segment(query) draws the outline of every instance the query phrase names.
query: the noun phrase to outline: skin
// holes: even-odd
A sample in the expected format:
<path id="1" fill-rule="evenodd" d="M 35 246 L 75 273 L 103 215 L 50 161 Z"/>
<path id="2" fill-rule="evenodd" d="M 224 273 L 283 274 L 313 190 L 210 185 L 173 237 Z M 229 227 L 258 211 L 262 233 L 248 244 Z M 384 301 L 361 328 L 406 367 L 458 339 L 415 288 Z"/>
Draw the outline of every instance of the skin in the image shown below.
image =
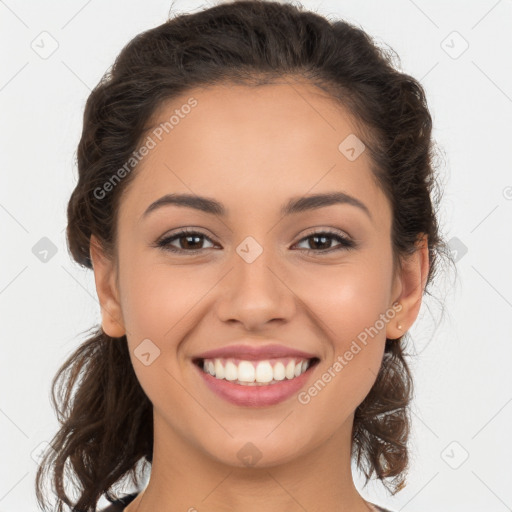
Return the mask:
<path id="1" fill-rule="evenodd" d="M 94 235 L 90 240 L 96 287 L 102 310 L 102 328 L 112 337 L 127 335 L 134 370 L 154 409 L 154 455 L 150 481 L 146 489 L 125 510 L 131 512 L 209 510 L 288 512 L 328 510 L 362 512 L 371 509 L 355 488 L 350 467 L 351 433 L 355 410 L 372 388 L 381 365 L 386 337 L 396 339 L 412 325 L 418 314 L 429 268 L 426 242 L 404 261 L 402 269 L 394 272 L 390 231 L 392 218 L 390 204 L 374 180 L 367 151 L 351 162 L 337 148 L 349 134 L 359 132 L 346 111 L 309 83 L 281 83 L 253 88 L 240 85 L 193 89 L 156 111 L 153 125 L 166 120 L 192 95 L 199 104 L 141 161 L 120 202 L 116 256 L 108 259 Z M 313 384 L 366 328 L 370 326 L 397 301 L 403 308 L 307 405 L 299 403 L 296 395 L 277 405 L 262 408 L 240 407 L 223 400 L 206 387 L 192 362 L 192 357 L 206 350 L 233 344 L 242 338 L 257 346 L 275 342 L 319 355 L 320 360 L 306 386 Z M 337 204 L 281 218 L 279 210 L 291 197 L 340 190 L 364 202 L 372 218 L 353 205 Z M 209 196 L 224 204 L 230 213 L 226 218 L 173 205 L 164 207 L 139 220 L 150 203 L 170 192 Z M 174 239 L 172 246 L 187 251 L 187 241 L 200 252 L 175 254 L 153 245 L 158 239 L 177 232 L 187 226 L 207 236 L 198 240 L 186 238 Z M 328 228 L 357 241 L 356 248 L 325 252 L 341 245 L 335 238 L 314 241 L 310 236 Z M 248 235 L 262 246 L 264 252 L 249 265 L 235 250 Z M 133 353 L 143 339 L 149 339 L 160 349 L 160 356 L 146 367 Z M 263 456 L 254 466 L 246 466 L 236 454 L 250 441 Z"/>

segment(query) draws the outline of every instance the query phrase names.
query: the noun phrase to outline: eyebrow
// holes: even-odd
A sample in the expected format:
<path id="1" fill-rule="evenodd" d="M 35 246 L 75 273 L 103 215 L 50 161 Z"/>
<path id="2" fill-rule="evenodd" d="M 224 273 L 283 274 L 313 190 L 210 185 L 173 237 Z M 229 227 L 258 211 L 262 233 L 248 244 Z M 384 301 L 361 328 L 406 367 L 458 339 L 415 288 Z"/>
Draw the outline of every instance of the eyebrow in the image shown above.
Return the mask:
<path id="1" fill-rule="evenodd" d="M 293 214 L 338 204 L 346 204 L 357 207 L 361 210 L 372 220 L 372 216 L 367 206 L 358 199 L 343 192 L 332 192 L 291 198 L 287 203 L 282 206 L 280 212 L 283 217 Z M 211 198 L 196 195 L 186 194 L 166 194 L 149 205 L 139 220 L 147 217 L 150 213 L 164 206 L 171 205 L 195 209 L 206 213 L 224 217 L 229 213 L 223 204 Z"/>

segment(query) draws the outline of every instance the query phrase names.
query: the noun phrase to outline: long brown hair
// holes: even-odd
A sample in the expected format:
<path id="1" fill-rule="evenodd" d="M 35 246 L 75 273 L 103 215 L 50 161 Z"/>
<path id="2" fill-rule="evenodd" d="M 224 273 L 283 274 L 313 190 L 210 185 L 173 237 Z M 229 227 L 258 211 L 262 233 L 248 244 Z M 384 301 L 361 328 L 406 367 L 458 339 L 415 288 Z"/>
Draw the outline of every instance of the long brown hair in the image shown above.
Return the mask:
<path id="1" fill-rule="evenodd" d="M 95 234 L 107 255 L 115 255 L 117 215 L 120 198 L 136 169 L 124 175 L 105 195 L 97 191 L 121 169 L 139 146 L 150 119 L 160 105 L 193 87 L 233 82 L 255 87 L 287 76 L 303 78 L 323 89 L 348 109 L 359 126 L 371 159 L 376 180 L 392 205 L 392 246 L 396 259 L 413 251 L 419 235 L 427 234 L 430 262 L 427 285 L 432 281 L 439 256 L 449 256 L 439 232 L 435 208 L 440 196 L 433 159 L 432 121 L 422 86 L 416 79 L 395 69 L 392 52 L 379 48 L 363 30 L 342 20 L 331 21 L 300 6 L 271 1 L 245 0 L 221 4 L 192 14 L 182 14 L 136 36 L 122 50 L 114 64 L 87 98 L 77 155 L 79 178 L 68 204 L 67 239 L 71 255 L 81 266 L 92 269 L 89 250 L 91 234 Z M 36 479 L 37 500 L 43 509 L 61 512 L 64 504 L 84 512 L 94 511 L 101 496 L 111 501 L 117 498 L 114 486 L 129 476 L 138 487 L 138 463 L 151 463 L 153 444 L 153 406 L 139 384 L 130 361 L 126 337 L 112 339 L 98 325 L 59 369 L 52 382 L 52 400 L 61 425 L 39 467 Z M 393 494 L 403 487 L 408 466 L 409 405 L 413 389 L 402 338 L 386 341 L 384 359 L 373 388 L 355 412 L 352 453 L 368 481 L 374 473 Z M 44 478 L 48 477 L 58 503 L 46 509 Z M 77 497 L 69 497 L 64 490 L 67 477 L 77 489 Z"/>

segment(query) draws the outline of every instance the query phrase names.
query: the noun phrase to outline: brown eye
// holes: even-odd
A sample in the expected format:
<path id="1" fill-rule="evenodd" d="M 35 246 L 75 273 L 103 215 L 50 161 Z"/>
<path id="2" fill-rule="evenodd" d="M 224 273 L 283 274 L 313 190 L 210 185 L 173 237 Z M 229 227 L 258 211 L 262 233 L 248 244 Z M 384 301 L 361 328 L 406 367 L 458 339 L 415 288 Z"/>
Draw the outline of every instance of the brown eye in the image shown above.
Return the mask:
<path id="1" fill-rule="evenodd" d="M 332 252 L 343 249 L 350 249 L 355 247 L 355 243 L 347 237 L 343 236 L 338 233 L 326 231 L 327 232 L 319 232 L 313 233 L 303 238 L 299 243 L 312 240 L 312 244 L 310 241 L 310 246 L 315 247 L 312 249 L 305 249 L 308 253 L 312 252 L 323 253 Z M 332 248 L 331 246 L 333 239 L 339 242 L 339 246 Z"/>
<path id="2" fill-rule="evenodd" d="M 205 235 L 199 232 L 184 230 L 164 238 L 157 242 L 157 246 L 172 252 L 196 252 L 202 249 L 202 240 L 211 240 Z M 177 240 L 179 241 L 179 247 L 172 246 L 171 243 Z"/>

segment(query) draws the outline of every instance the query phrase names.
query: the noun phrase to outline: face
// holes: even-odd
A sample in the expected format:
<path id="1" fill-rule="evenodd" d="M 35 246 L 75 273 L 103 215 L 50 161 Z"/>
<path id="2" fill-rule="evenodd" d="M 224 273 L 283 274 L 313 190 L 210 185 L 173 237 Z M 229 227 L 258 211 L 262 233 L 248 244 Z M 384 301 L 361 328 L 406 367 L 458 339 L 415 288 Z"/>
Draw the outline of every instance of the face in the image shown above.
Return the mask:
<path id="1" fill-rule="evenodd" d="M 178 439 L 200 455 L 233 466 L 243 466 L 240 449 L 252 445 L 263 455 L 260 465 L 279 464 L 309 452 L 339 431 L 350 432 L 354 412 L 373 386 L 381 364 L 386 336 L 396 338 L 402 333 L 396 329 L 398 314 L 390 310 L 404 288 L 401 278 L 393 273 L 390 204 L 372 176 L 368 154 L 339 150 L 340 142 L 359 135 L 347 112 L 311 85 L 282 83 L 254 88 L 226 85 L 192 90 L 155 112 L 152 127 L 166 121 L 192 97 L 197 101 L 161 139 L 148 132 L 156 144 L 142 159 L 120 201 L 116 260 L 109 270 L 98 262 L 95 272 L 98 284 L 102 272 L 115 277 L 113 300 L 101 299 L 111 312 L 110 335 L 127 335 L 134 370 L 154 409 L 156 436 Z M 194 360 L 200 353 L 237 344 L 259 348 L 275 344 L 314 355 L 319 361 L 303 374 L 300 387 L 276 403 L 234 403 L 211 389 Z M 202 196 L 221 204 L 225 212 L 210 213 L 190 206 L 168 203 L 145 210 L 165 194 Z M 343 194 L 341 202 L 319 205 L 285 213 L 281 210 L 291 202 L 319 194 Z M 122 330 L 117 334 L 112 320 L 116 315 Z M 184 228 L 191 233 L 178 236 Z"/>

